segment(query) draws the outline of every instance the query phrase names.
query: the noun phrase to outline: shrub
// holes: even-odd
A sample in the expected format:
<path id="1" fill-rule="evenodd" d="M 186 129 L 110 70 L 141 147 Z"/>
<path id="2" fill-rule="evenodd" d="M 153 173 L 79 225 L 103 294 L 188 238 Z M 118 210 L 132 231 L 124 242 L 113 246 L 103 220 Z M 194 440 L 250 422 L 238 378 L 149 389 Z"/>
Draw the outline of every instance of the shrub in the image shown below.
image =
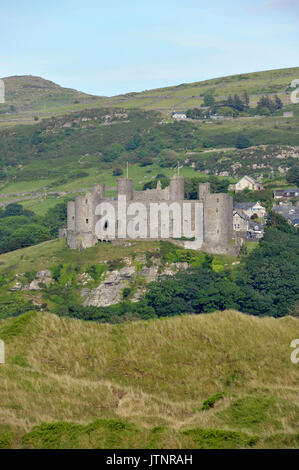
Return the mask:
<path id="1" fill-rule="evenodd" d="M 213 407 L 214 407 L 215 403 L 222 398 L 223 398 L 224 394 L 224 392 L 220 392 L 210 397 L 203 402 L 202 406 L 202 410 L 207 410 Z"/>

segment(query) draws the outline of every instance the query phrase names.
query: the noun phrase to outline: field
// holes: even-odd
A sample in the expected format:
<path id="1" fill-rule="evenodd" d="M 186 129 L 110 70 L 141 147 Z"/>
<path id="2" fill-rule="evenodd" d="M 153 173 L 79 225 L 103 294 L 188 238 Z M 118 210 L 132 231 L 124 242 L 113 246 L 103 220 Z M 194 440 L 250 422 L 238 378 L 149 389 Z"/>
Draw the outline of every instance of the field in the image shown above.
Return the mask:
<path id="1" fill-rule="evenodd" d="M 185 448 L 298 447 L 297 423 L 298 419 L 298 367 L 290 361 L 290 343 L 298 330 L 298 319 L 287 317 L 280 320 L 250 317 L 233 311 L 187 316 L 118 325 L 101 325 L 58 317 L 43 313 L 29 313 L 17 318 L 0 322 L 0 336 L 6 343 L 6 364 L 0 366 L 0 447 L 56 448 Z"/>

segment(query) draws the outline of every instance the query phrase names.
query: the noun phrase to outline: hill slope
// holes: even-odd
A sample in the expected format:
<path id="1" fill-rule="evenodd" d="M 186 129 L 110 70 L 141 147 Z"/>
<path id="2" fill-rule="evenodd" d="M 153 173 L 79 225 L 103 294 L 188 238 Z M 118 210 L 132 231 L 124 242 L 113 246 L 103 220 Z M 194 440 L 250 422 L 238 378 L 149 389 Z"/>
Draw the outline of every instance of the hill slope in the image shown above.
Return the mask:
<path id="1" fill-rule="evenodd" d="M 268 94 L 278 94 L 284 103 L 286 104 L 288 100 L 287 94 L 289 86 L 293 80 L 299 77 L 299 66 L 294 68 L 271 70 L 245 74 L 222 77 L 199 82 L 185 83 L 175 86 L 150 90 L 139 93 L 131 93 L 114 97 L 109 100 L 109 104 L 125 107 L 137 107 L 145 109 L 154 109 L 167 112 L 173 109 L 180 110 L 184 110 L 194 107 L 198 107 L 202 105 L 205 94 L 213 94 L 216 100 L 220 100 L 227 99 L 229 95 L 248 93 L 250 97 L 250 105 L 252 106 L 256 104 L 260 96 Z M 108 101 L 104 103 L 107 105 Z"/>
<path id="2" fill-rule="evenodd" d="M 25 75 L 27 76 L 14 76 L 3 78 L 5 86 L 5 105 L 0 105 L 1 119 L 4 123 L 14 124 L 14 122 L 21 123 L 27 123 L 32 121 L 34 116 L 42 115 L 50 111 L 62 109 L 66 111 L 75 105 L 93 103 L 98 100 L 98 97 L 94 96 L 72 89 L 62 87 L 53 82 L 37 76 Z"/>
<path id="3" fill-rule="evenodd" d="M 8 115 L 0 115 L 0 122 L 1 126 L 13 125 L 17 122 L 27 123 L 34 122 L 33 116 L 48 117 L 59 114 L 96 107 L 119 107 L 127 109 L 136 108 L 147 110 L 156 110 L 168 115 L 174 110 L 183 110 L 202 106 L 205 94 L 213 94 L 217 101 L 227 99 L 229 95 L 248 93 L 250 100 L 250 106 L 255 106 L 259 98 L 263 95 L 270 95 L 278 94 L 285 106 L 290 104 L 289 96 L 290 92 L 289 86 L 293 80 L 299 78 L 299 67 L 281 69 L 215 78 L 209 80 L 150 90 L 137 93 L 133 92 L 112 97 L 94 96 L 70 89 L 64 88 L 48 80 L 33 76 L 17 76 L 4 78 L 6 89 L 6 109 L 13 105 L 15 113 Z"/>
<path id="4" fill-rule="evenodd" d="M 249 174 L 265 183 L 276 179 L 278 185 L 286 185 L 285 176 L 288 170 L 296 166 L 299 154 L 299 141 L 298 132 L 299 106 L 289 104 L 291 81 L 299 76 L 299 67 L 222 78 L 109 98 L 89 96 L 76 91 L 62 88 L 55 84 L 37 77 L 11 77 L 6 80 L 8 102 L 0 107 L 0 204 L 4 205 L 24 199 L 25 206 L 39 213 L 43 213 L 57 202 L 57 192 L 83 191 L 100 181 L 105 181 L 107 187 L 114 188 L 117 176 L 113 175 L 115 167 L 121 171 L 130 162 L 130 176 L 134 179 L 135 189 L 140 189 L 158 175 L 171 176 L 178 161 L 183 163 L 182 176 L 187 177 L 216 175 L 234 182 L 242 176 Z M 255 108 L 232 118 L 175 122 L 171 117 L 171 111 L 201 106 L 205 93 L 213 94 L 216 102 L 236 93 L 240 95 L 247 90 L 251 106 L 255 107 L 257 100 L 264 94 L 271 96 L 277 93 L 284 103 L 284 108 L 270 115 L 255 115 Z M 249 148 L 236 148 L 240 136 L 250 143 Z M 120 144 L 119 154 L 106 154 L 112 144 Z M 294 116 L 286 119 L 282 116 L 284 110 L 293 110 Z M 6 114 L 10 104 L 16 107 L 16 111 Z M 19 127 L 19 123 L 32 125 Z"/>
<path id="5" fill-rule="evenodd" d="M 0 366 L 0 447 L 107 447 L 111 448 L 142 447 L 158 448 L 261 447 L 296 447 L 296 423 L 298 419 L 298 366 L 290 362 L 290 342 L 296 335 L 298 320 L 289 316 L 279 320 L 251 317 L 232 311 L 219 313 L 114 325 L 100 325 L 44 314 L 28 313 L 20 317 L 0 322 L 0 336 L 5 341 L 7 364 Z"/>

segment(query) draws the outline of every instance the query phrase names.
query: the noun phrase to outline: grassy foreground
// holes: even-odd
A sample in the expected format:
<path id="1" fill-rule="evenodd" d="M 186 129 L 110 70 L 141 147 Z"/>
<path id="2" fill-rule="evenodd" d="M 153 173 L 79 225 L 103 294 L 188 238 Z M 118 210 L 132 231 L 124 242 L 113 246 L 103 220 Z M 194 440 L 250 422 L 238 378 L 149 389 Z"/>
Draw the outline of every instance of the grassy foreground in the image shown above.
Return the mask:
<path id="1" fill-rule="evenodd" d="M 6 365 L 0 365 L 0 448 L 228 448 L 253 447 L 262 448 L 281 447 L 298 448 L 299 436 L 296 432 L 298 421 L 298 365 L 292 363 L 290 343 L 298 334 L 299 320 L 293 317 L 285 317 L 279 320 L 249 316 L 233 311 L 209 314 L 186 316 L 114 325 L 101 325 L 34 312 L 0 322 L 0 337 L 6 344 Z"/>

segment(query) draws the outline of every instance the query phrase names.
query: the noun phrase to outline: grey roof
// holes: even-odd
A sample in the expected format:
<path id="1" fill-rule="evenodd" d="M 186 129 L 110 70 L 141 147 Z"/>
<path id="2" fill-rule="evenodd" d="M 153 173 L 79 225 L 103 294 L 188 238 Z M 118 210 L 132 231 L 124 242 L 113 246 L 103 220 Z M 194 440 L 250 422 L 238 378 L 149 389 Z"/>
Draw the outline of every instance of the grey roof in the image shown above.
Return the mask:
<path id="1" fill-rule="evenodd" d="M 260 231 L 264 230 L 265 226 L 265 224 L 260 224 L 255 222 L 251 220 L 250 219 L 249 224 L 250 229 L 252 229 L 256 231 Z"/>
<path id="2" fill-rule="evenodd" d="M 239 202 L 241 203 L 236 203 L 235 205 L 235 209 L 247 210 L 249 209 L 258 203 L 259 202 Z"/>
<path id="3" fill-rule="evenodd" d="M 253 177 L 246 175 L 244 177 L 249 179 L 256 184 L 262 184 L 260 183 L 253 178 Z"/>
<path id="4" fill-rule="evenodd" d="M 235 208 L 234 211 L 236 213 L 242 218 L 246 220 L 247 220 L 247 217 L 246 216 L 242 211 Z"/>
<path id="5" fill-rule="evenodd" d="M 285 206 L 283 205 L 279 205 L 277 206 L 273 206 L 273 211 L 274 211 L 281 215 L 288 220 L 294 225 L 298 225 L 299 223 L 299 209 L 295 206 L 289 205 Z"/>
<path id="6" fill-rule="evenodd" d="M 298 192 L 299 194 L 299 188 L 287 188 L 283 189 L 278 189 L 274 190 L 274 194 L 280 195 L 280 194 L 282 195 L 288 193 L 293 193 Z"/>
<path id="7" fill-rule="evenodd" d="M 275 205 L 277 206 L 273 206 L 273 211 L 274 211 L 285 216 L 299 211 L 295 206 L 289 205 Z"/>

